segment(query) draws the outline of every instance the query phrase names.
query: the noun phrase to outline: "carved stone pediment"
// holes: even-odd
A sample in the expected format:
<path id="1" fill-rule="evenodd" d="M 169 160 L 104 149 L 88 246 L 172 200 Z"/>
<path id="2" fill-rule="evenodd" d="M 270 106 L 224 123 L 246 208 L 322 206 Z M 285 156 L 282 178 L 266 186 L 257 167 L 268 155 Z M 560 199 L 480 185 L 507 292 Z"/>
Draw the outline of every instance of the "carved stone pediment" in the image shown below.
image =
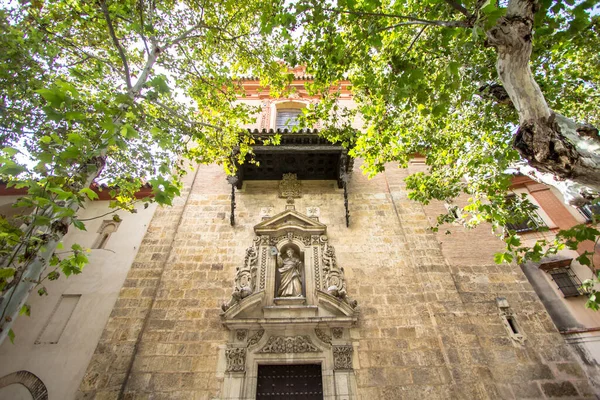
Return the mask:
<path id="1" fill-rule="evenodd" d="M 254 231 L 258 236 L 273 235 L 280 235 L 290 232 L 303 235 L 303 236 L 320 235 L 326 234 L 326 226 L 316 220 L 294 210 L 286 210 L 260 223 L 254 227 Z"/>
<path id="2" fill-rule="evenodd" d="M 316 352 L 321 351 L 312 342 L 309 336 L 303 336 L 299 335 L 291 337 L 277 336 L 273 336 L 269 337 L 268 341 L 258 353 L 297 353 Z"/>

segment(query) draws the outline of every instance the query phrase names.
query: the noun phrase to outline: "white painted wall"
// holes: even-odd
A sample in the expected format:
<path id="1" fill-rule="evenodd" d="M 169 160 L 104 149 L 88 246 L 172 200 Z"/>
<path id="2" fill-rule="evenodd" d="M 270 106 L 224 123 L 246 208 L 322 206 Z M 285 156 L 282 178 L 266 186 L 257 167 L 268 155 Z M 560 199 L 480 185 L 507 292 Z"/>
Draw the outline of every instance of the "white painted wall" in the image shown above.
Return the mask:
<path id="1" fill-rule="evenodd" d="M 0 389 L 0 399 L 13 400 L 34 400 L 28 389 L 24 386 L 20 384 L 12 384 Z"/>
<path id="2" fill-rule="evenodd" d="M 26 370 L 35 374 L 43 381 L 48 390 L 50 400 L 66 400 L 73 399 L 82 379 L 134 258 L 156 208 L 156 204 L 151 204 L 146 210 L 141 203 L 136 214 L 121 211 L 117 213 L 123 219 L 116 232 L 111 235 L 105 249 L 92 249 L 88 255 L 90 261 L 81 274 L 67 278 L 62 275 L 59 280 L 46 284 L 49 295 L 41 297 L 36 293 L 32 293 L 28 302 L 31 306 L 31 317 L 20 316 L 12 327 L 16 335 L 14 345 L 7 339 L 0 347 L 0 377 L 19 370 Z M 56 305 L 63 294 L 77 294 L 81 296 L 57 344 L 34 344 Z M 98 237 L 98 230 L 104 220 L 110 220 L 112 215 L 86 222 L 87 232 L 79 231 L 72 227 L 64 240 L 66 251 L 74 242 L 89 248 Z M 109 212 L 108 201 L 88 202 L 78 214 L 80 219 L 92 218 Z M 0 400 L 10 400 L 14 399 L 12 390 L 0 392 Z M 0 205 L 15 200 L 0 197 Z"/>

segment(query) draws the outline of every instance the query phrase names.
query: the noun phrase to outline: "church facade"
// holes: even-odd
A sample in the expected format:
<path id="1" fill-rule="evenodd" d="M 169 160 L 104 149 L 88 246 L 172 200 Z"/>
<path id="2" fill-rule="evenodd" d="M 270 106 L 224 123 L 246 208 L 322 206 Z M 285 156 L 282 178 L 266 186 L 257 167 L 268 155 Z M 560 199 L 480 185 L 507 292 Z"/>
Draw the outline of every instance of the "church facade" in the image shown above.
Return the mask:
<path id="1" fill-rule="evenodd" d="M 439 213 L 445 211 L 444 204 L 421 205 L 408 199 L 403 179 L 409 174 L 427 169 L 418 157 L 404 170 L 392 165 L 371 180 L 360 172 L 360 160 L 351 160 L 343 148 L 321 141 L 316 131 L 282 132 L 281 147 L 255 146 L 258 165 L 250 164 L 228 179 L 219 165 L 199 166 L 186 176 L 182 193 L 171 208 L 158 208 L 150 215 L 136 253 L 105 325 L 92 344 L 73 395 L 77 399 L 403 399 L 533 399 L 562 398 L 595 399 L 598 392 L 580 355 L 564 339 L 520 266 L 512 264 L 495 265 L 492 256 L 504 246 L 486 225 L 469 231 L 455 225 L 450 236 L 428 230 Z M 257 90 L 258 81 L 245 81 L 248 95 L 242 101 L 262 106 L 256 125 L 248 127 L 257 138 L 274 134 L 311 100 L 302 90 L 305 76 L 293 82 L 299 88 L 293 98 L 274 100 Z M 350 94 L 346 91 L 341 101 L 351 106 Z"/>

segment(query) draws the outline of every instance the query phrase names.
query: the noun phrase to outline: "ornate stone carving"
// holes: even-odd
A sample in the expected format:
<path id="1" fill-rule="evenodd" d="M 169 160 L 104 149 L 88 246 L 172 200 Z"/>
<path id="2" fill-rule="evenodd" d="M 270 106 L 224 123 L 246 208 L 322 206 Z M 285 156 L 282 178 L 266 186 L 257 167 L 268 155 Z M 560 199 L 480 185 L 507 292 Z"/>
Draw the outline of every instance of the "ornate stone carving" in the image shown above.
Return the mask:
<path id="1" fill-rule="evenodd" d="M 288 210 L 295 210 L 295 205 L 294 198 L 291 196 L 289 196 L 286 201 L 286 205 L 285 209 Z"/>
<path id="2" fill-rule="evenodd" d="M 313 206 L 306 208 L 306 215 L 311 218 L 318 219 L 320 216 L 320 211 L 319 207 Z"/>
<path id="3" fill-rule="evenodd" d="M 260 329 L 250 337 L 248 341 L 247 346 L 250 347 L 258 343 L 261 339 L 265 331 L 263 330 L 265 329 Z"/>
<path id="4" fill-rule="evenodd" d="M 344 346 L 333 346 L 334 370 L 351 370 L 353 369 L 352 365 L 352 361 L 353 347 L 349 345 Z"/>
<path id="5" fill-rule="evenodd" d="M 262 246 L 260 272 L 260 281 L 259 286 L 261 291 L 265 289 L 266 277 L 266 271 L 267 251 L 267 247 Z"/>
<path id="6" fill-rule="evenodd" d="M 283 177 L 279 184 L 279 198 L 301 198 L 301 184 L 297 179 L 297 175 L 293 173 L 289 173 L 287 174 L 283 174 Z"/>
<path id="7" fill-rule="evenodd" d="M 228 303 L 224 303 L 222 306 L 223 311 L 225 311 L 233 305 L 254 292 L 256 288 L 257 270 L 257 264 L 258 256 L 257 249 L 254 244 L 246 250 L 246 254 L 243 267 L 236 267 L 235 285 L 232 296 Z"/>
<path id="8" fill-rule="evenodd" d="M 321 287 L 321 280 L 320 265 L 319 260 L 318 247 L 314 246 L 316 247 L 313 247 L 313 262 L 314 266 L 315 282 L 315 287 L 318 289 L 322 288 Z"/>
<path id="9" fill-rule="evenodd" d="M 238 341 L 243 341 L 246 339 L 247 335 L 247 330 L 243 329 L 245 330 L 237 330 L 236 333 L 236 337 Z"/>
<path id="10" fill-rule="evenodd" d="M 323 342 L 327 344 L 331 344 L 331 337 L 328 335 L 322 330 L 318 328 L 315 328 L 315 333 L 318 338 Z"/>
<path id="11" fill-rule="evenodd" d="M 246 353 L 246 348 L 234 347 L 227 347 L 226 352 L 227 367 L 226 372 L 241 372 L 245 371 Z"/>
<path id="12" fill-rule="evenodd" d="M 334 339 L 342 339 L 343 335 L 343 328 L 335 327 L 337 328 L 332 328 L 332 334 Z"/>
<path id="13" fill-rule="evenodd" d="M 273 216 L 273 207 L 271 206 L 267 207 L 262 207 L 260 210 L 260 216 L 261 220 L 264 220 L 269 218 Z"/>
<path id="14" fill-rule="evenodd" d="M 323 288 L 328 293 L 336 297 L 345 302 L 354 308 L 357 304 L 356 300 L 350 299 L 346 291 L 346 286 L 343 268 L 338 267 L 335 255 L 335 251 L 333 247 L 328 245 L 328 240 L 326 236 L 321 236 L 320 240 L 322 244 L 322 269 L 324 276 Z"/>
<path id="15" fill-rule="evenodd" d="M 288 234 L 275 237 L 271 237 L 271 245 L 275 245 L 282 241 L 282 240 L 286 240 L 291 241 L 295 239 L 300 241 L 306 246 L 310 246 L 311 244 L 311 238 L 308 236 L 303 236 L 291 233 L 290 231 Z"/>
<path id="16" fill-rule="evenodd" d="M 320 351 L 311 341 L 308 336 L 295 336 L 291 337 L 277 336 L 271 336 L 266 344 L 258 353 L 295 353 L 316 352 Z"/>

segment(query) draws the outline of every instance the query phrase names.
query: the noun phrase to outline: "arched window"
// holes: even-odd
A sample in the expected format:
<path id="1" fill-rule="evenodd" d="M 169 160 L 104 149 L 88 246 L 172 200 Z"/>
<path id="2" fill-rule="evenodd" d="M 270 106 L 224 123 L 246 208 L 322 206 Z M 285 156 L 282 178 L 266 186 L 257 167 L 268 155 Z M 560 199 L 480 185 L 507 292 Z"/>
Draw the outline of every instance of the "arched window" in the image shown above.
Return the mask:
<path id="1" fill-rule="evenodd" d="M 99 235 L 96 240 L 92 248 L 95 249 L 104 249 L 112 233 L 116 231 L 118 226 L 118 223 L 112 220 L 107 220 L 109 221 L 104 221 L 102 225 L 98 231 Z"/>
<path id="2" fill-rule="evenodd" d="M 293 126 L 297 126 L 299 124 L 298 120 L 298 116 L 302 113 L 301 109 L 295 108 L 277 108 L 276 123 L 276 129 L 286 129 L 291 130 Z"/>
<path id="3" fill-rule="evenodd" d="M 22 371 L 15 372 L 0 378 L 0 398 L 23 399 L 44 400 L 48 400 L 48 392 L 43 382 L 35 375 L 29 371 L 21 370 Z M 26 390 L 20 390 L 16 385 L 22 386 Z"/>

